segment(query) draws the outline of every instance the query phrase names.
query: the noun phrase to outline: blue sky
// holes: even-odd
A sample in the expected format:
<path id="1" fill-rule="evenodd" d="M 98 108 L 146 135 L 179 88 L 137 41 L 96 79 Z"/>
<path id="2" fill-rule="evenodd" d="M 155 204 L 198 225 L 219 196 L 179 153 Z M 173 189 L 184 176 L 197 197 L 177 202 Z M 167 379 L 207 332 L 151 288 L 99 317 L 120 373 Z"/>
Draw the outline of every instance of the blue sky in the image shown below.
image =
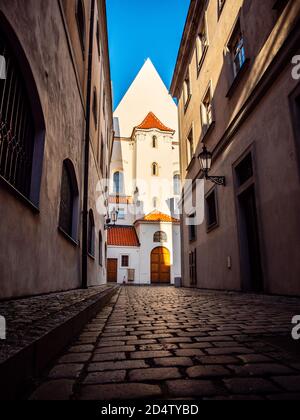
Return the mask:
<path id="1" fill-rule="evenodd" d="M 160 74 L 168 89 L 171 81 L 184 25 L 188 10 L 190 0 L 107 0 L 107 7 L 111 72 L 113 84 L 114 108 L 117 106 L 147 58 L 150 58 Z"/>

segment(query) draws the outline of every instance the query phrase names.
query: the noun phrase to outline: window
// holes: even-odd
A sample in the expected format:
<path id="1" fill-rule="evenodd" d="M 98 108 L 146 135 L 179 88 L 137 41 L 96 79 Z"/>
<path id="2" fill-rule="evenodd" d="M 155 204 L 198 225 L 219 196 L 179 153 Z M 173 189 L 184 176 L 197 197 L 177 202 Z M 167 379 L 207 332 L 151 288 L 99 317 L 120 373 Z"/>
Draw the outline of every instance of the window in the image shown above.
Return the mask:
<path id="1" fill-rule="evenodd" d="M 88 254 L 93 257 L 95 256 L 95 225 L 93 211 L 91 210 L 89 211 L 88 230 Z"/>
<path id="2" fill-rule="evenodd" d="M 187 139 L 187 164 L 189 165 L 194 156 L 194 145 L 193 134 L 193 130 L 192 128 Z"/>
<path id="3" fill-rule="evenodd" d="M 168 241 L 168 238 L 166 233 L 162 231 L 161 231 L 154 233 L 154 242 L 157 243 L 164 243 Z"/>
<path id="4" fill-rule="evenodd" d="M 103 96 L 103 114 L 105 117 L 106 111 L 106 94 L 104 89 Z"/>
<path id="5" fill-rule="evenodd" d="M 124 176 L 122 172 L 115 172 L 113 178 L 113 190 L 115 194 L 122 194 L 124 191 Z"/>
<path id="6" fill-rule="evenodd" d="M 209 231 L 213 229 L 218 226 L 218 222 L 217 203 L 216 191 L 215 187 L 212 191 L 207 194 L 206 199 L 206 214 L 207 230 Z"/>
<path id="7" fill-rule="evenodd" d="M 236 175 L 239 186 L 241 186 L 254 176 L 253 168 L 252 155 L 253 154 L 249 153 L 236 168 Z"/>
<path id="8" fill-rule="evenodd" d="M 187 76 L 184 82 L 183 91 L 184 104 L 187 109 L 187 107 L 191 97 L 191 85 L 189 71 L 187 75 Z"/>
<path id="9" fill-rule="evenodd" d="M 153 200 L 153 205 L 154 209 L 157 209 L 158 208 L 159 200 L 157 197 L 154 197 Z"/>
<path id="10" fill-rule="evenodd" d="M 221 13 L 225 4 L 226 0 L 217 0 L 218 2 L 218 9 L 219 17 Z"/>
<path id="11" fill-rule="evenodd" d="M 127 255 L 123 255 L 121 258 L 121 267 L 124 268 L 128 268 L 129 266 L 129 256 Z"/>
<path id="12" fill-rule="evenodd" d="M 196 286 L 197 284 L 197 266 L 196 262 L 197 258 L 197 253 L 195 249 L 194 251 L 190 252 L 189 257 L 189 263 L 190 281 L 190 285 L 192 286 Z"/>
<path id="13" fill-rule="evenodd" d="M 0 53 L 6 61 L 6 80 L 0 79 L 0 177 L 13 192 L 18 191 L 24 197 L 38 206 L 44 143 L 44 119 L 38 95 L 30 67 L 21 47 L 16 40 L 12 28 L 8 37 L 4 33 L 1 19 L 0 26 Z M 17 45 L 16 54 L 13 53 Z M 32 102 L 35 107 L 33 113 Z"/>
<path id="14" fill-rule="evenodd" d="M 123 208 L 119 208 L 118 211 L 118 219 L 121 220 L 125 220 L 125 209 Z"/>
<path id="15" fill-rule="evenodd" d="M 231 59 L 233 68 L 233 72 L 234 78 L 238 75 L 240 71 L 243 67 L 246 62 L 246 55 L 245 51 L 244 38 L 241 29 L 240 23 L 239 21 L 231 38 L 228 48 L 231 55 Z"/>
<path id="16" fill-rule="evenodd" d="M 204 136 L 212 124 L 214 120 L 213 113 L 213 107 L 211 90 L 211 86 L 210 86 L 207 91 L 203 100 L 201 104 L 201 116 L 202 132 L 202 136 Z"/>
<path id="17" fill-rule="evenodd" d="M 157 148 L 158 146 L 158 140 L 156 136 L 153 136 L 152 139 L 152 146 L 153 148 Z"/>
<path id="18" fill-rule="evenodd" d="M 197 66 L 198 72 L 205 57 L 208 47 L 209 46 L 207 33 L 206 18 L 204 17 L 196 42 L 196 48 Z"/>
<path id="19" fill-rule="evenodd" d="M 66 160 L 63 165 L 61 187 L 61 199 L 60 206 L 59 227 L 62 231 L 70 237 L 76 240 L 77 232 L 78 208 L 78 188 L 74 169 L 73 165 L 70 160 Z"/>
<path id="20" fill-rule="evenodd" d="M 96 88 L 94 88 L 93 97 L 92 110 L 94 121 L 95 126 L 97 129 L 98 113 L 98 104 L 97 93 Z"/>
<path id="21" fill-rule="evenodd" d="M 99 231 L 99 264 L 102 268 L 103 264 L 103 236 L 101 231 Z"/>
<path id="22" fill-rule="evenodd" d="M 96 26 L 96 37 L 98 52 L 99 58 L 101 54 L 100 41 L 100 30 L 99 21 L 98 19 Z"/>
<path id="23" fill-rule="evenodd" d="M 180 195 L 181 193 L 181 181 L 180 176 L 179 174 L 175 174 L 173 179 L 174 189 L 174 195 Z"/>
<path id="24" fill-rule="evenodd" d="M 276 0 L 274 3 L 273 10 L 276 10 L 277 12 L 277 16 L 280 16 L 284 10 L 289 0 Z"/>
<path id="25" fill-rule="evenodd" d="M 189 223 L 189 241 L 192 242 L 196 241 L 197 237 L 196 222 L 196 213 L 194 213 L 189 216 L 188 215 Z"/>
<path id="26" fill-rule="evenodd" d="M 104 175 L 105 160 L 104 147 L 104 143 L 103 136 L 101 133 L 101 142 L 100 151 L 100 155 L 99 160 L 100 158 L 100 169 L 103 177 Z"/>
<path id="27" fill-rule="evenodd" d="M 152 166 L 152 175 L 154 176 L 158 176 L 159 174 L 159 168 L 157 163 L 153 163 Z"/>
<path id="28" fill-rule="evenodd" d="M 81 47 L 84 54 L 85 51 L 85 42 L 86 32 L 85 19 L 85 15 L 83 1 L 81 0 L 77 0 L 76 7 L 76 17 L 78 30 Z"/>

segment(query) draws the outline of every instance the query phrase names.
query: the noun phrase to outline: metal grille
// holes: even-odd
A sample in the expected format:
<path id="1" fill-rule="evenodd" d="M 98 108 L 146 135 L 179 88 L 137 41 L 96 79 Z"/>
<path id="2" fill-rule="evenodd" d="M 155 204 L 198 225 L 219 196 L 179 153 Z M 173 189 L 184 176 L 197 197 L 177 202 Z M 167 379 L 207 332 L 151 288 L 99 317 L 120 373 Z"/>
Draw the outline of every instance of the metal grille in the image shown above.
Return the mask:
<path id="1" fill-rule="evenodd" d="M 25 196 L 29 198 L 30 192 L 34 143 L 34 125 L 27 93 L 23 80 L 22 74 L 15 59 L 14 58 L 10 46 L 3 33 L 0 30 L 0 55 L 5 56 L 6 66 L 6 80 L 0 80 L 0 176 Z"/>

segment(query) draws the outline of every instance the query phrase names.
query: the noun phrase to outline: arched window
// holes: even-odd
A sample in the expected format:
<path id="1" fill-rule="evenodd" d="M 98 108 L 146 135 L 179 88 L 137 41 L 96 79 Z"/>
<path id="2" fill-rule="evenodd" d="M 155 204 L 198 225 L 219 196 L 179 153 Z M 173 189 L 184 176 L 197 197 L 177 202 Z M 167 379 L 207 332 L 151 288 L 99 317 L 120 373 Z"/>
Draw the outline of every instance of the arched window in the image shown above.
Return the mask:
<path id="1" fill-rule="evenodd" d="M 88 230 L 88 252 L 90 256 L 94 257 L 95 255 L 95 225 L 93 211 L 91 210 L 89 211 Z"/>
<path id="2" fill-rule="evenodd" d="M 77 236 L 78 212 L 78 188 L 74 168 L 72 162 L 69 160 L 65 160 L 63 164 L 62 178 L 61 185 L 61 197 L 60 208 L 59 225 L 60 229 L 70 237 L 76 240 Z"/>
<path id="3" fill-rule="evenodd" d="M 6 79 L 0 79 L 0 177 L 5 180 L 8 187 L 13 187 L 13 191 L 17 191 L 38 207 L 44 149 L 45 125 L 41 104 L 31 69 L 23 50 L 13 30 L 0 12 L 0 40 L 1 70 Z"/>
<path id="4" fill-rule="evenodd" d="M 115 172 L 113 178 L 113 192 L 116 194 L 122 194 L 124 191 L 124 174 L 121 172 Z"/>
<path id="5" fill-rule="evenodd" d="M 153 200 L 153 206 L 156 210 L 158 208 L 159 200 L 157 197 L 154 197 Z"/>
<path id="6" fill-rule="evenodd" d="M 174 195 L 180 195 L 181 193 L 181 181 L 180 176 L 179 174 L 175 174 L 173 179 L 174 189 Z"/>
<path id="7" fill-rule="evenodd" d="M 86 31 L 85 18 L 85 14 L 83 2 L 82 0 L 77 0 L 76 5 L 76 17 L 79 35 L 81 46 L 83 53 L 85 52 L 85 45 Z"/>
<path id="8" fill-rule="evenodd" d="M 168 241 L 167 235 L 166 233 L 162 231 L 159 231 L 154 234 L 154 242 L 157 243 L 163 243 Z"/>
<path id="9" fill-rule="evenodd" d="M 153 163 L 152 166 L 152 175 L 154 176 L 158 176 L 159 172 L 159 168 L 157 163 Z"/>
<path id="10" fill-rule="evenodd" d="M 102 268 L 103 266 L 103 236 L 101 231 L 99 231 L 99 264 Z"/>
<path id="11" fill-rule="evenodd" d="M 152 139 L 152 144 L 153 148 L 157 148 L 158 146 L 158 140 L 156 136 L 153 136 Z"/>
<path id="12" fill-rule="evenodd" d="M 94 88 L 93 97 L 92 110 L 94 121 L 95 126 L 97 129 L 98 115 L 98 104 L 97 93 L 96 88 Z"/>

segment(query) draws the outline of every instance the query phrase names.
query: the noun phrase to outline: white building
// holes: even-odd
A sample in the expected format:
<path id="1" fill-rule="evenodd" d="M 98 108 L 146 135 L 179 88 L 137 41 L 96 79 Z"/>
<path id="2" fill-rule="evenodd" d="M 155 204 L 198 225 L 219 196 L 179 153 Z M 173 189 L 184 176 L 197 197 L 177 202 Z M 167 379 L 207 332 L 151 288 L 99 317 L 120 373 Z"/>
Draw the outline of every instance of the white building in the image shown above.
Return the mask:
<path id="1" fill-rule="evenodd" d="M 177 205 L 180 195 L 180 178 L 177 107 L 153 65 L 148 59 L 114 113 L 115 130 L 116 134 L 114 142 L 111 165 L 110 210 L 116 209 L 119 213 L 118 223 L 108 231 L 108 281 L 121 283 L 146 284 L 156 283 L 173 284 L 175 278 L 181 275 L 180 226 Z"/>

